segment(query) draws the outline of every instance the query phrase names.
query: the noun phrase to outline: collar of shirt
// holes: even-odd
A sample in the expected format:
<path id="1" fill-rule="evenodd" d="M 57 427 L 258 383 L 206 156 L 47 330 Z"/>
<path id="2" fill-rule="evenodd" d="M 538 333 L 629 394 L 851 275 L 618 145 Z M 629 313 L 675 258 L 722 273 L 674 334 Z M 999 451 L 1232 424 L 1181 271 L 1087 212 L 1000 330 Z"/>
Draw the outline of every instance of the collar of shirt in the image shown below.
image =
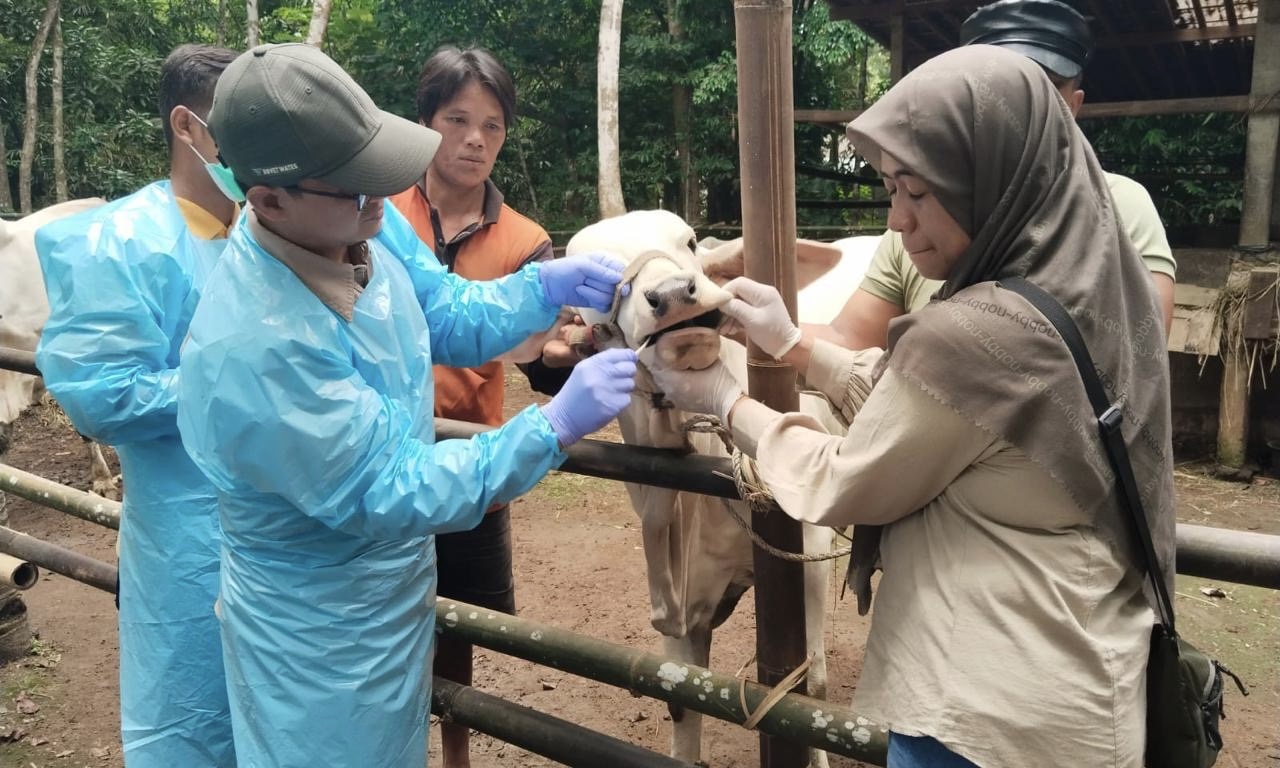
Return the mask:
<path id="1" fill-rule="evenodd" d="M 346 262 L 336 262 L 289 241 L 266 228 L 258 220 L 253 209 L 249 207 L 246 218 L 250 233 L 262 248 L 290 269 L 324 304 L 350 322 L 354 316 L 354 305 L 372 275 L 372 262 L 367 241 L 349 247 Z"/>
<path id="2" fill-rule="evenodd" d="M 446 243 L 443 233 L 438 213 L 427 195 L 424 176 L 415 186 L 427 207 L 430 215 L 435 241 L 432 245 L 438 259 L 451 271 L 462 243 L 469 237 L 484 228 L 496 223 L 501 213 L 505 197 L 490 179 L 484 181 L 484 197 L 481 220 L 466 227 Z"/>
<path id="3" fill-rule="evenodd" d="M 194 202 L 181 197 L 174 197 L 188 229 L 192 235 L 200 239 L 209 240 L 227 238 L 230 226 L 224 224 L 215 216 Z M 240 215 L 240 206 L 236 203 L 231 220 L 233 224 Z"/>

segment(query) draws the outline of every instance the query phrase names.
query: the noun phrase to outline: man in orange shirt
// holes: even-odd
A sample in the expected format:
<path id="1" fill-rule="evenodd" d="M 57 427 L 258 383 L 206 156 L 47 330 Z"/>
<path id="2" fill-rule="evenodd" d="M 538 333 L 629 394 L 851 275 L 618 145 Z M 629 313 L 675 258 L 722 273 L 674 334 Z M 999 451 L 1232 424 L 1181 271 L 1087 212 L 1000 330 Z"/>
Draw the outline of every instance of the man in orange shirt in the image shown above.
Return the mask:
<path id="1" fill-rule="evenodd" d="M 489 177 L 515 117 L 515 87 L 507 70 L 484 49 L 445 46 L 437 50 L 424 65 L 417 92 L 418 121 L 442 134 L 442 142 L 424 177 L 413 187 L 389 198 L 448 269 L 468 279 L 487 280 L 511 274 L 529 262 L 553 259 L 552 243 L 544 228 L 509 207 Z M 489 511 L 481 525 L 470 531 L 436 536 L 439 595 L 513 614 L 515 607 L 509 508 L 504 505 Z M 435 365 L 435 416 L 495 425 L 503 423 L 504 365 L 498 360 L 465 370 Z M 563 342 L 550 342 L 539 360 L 522 367 L 534 390 L 555 395 L 578 359 Z M 436 675 L 464 684 L 472 683 L 472 645 L 446 635 L 440 637 L 433 669 Z M 445 768 L 469 768 L 469 731 L 464 725 L 442 724 L 442 749 Z"/>

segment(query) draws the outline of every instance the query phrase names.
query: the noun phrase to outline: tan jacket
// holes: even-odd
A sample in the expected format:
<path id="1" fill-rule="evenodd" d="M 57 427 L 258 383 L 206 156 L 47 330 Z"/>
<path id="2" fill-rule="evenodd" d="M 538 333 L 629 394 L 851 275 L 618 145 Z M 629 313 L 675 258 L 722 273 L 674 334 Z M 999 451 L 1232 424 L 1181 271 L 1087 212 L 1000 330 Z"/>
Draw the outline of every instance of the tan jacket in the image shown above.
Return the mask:
<path id="1" fill-rule="evenodd" d="M 854 701 L 855 708 L 906 735 L 929 735 L 984 768 L 1036 766 L 1141 766 L 1144 743 L 1146 658 L 1153 617 L 1142 596 L 1140 576 L 1122 554 L 1111 551 L 1057 482 L 1016 447 L 984 431 L 888 369 L 872 390 L 869 374 L 881 350 L 852 352 L 819 342 L 806 378 L 810 385 L 857 414 L 846 437 L 828 436 L 810 416 L 777 413 L 751 400 L 735 410 L 733 429 L 741 447 L 757 456 L 760 473 L 789 515 L 807 522 L 836 526 L 858 523 L 888 524 L 880 544 L 884 573 L 877 590 L 867 652 Z"/>

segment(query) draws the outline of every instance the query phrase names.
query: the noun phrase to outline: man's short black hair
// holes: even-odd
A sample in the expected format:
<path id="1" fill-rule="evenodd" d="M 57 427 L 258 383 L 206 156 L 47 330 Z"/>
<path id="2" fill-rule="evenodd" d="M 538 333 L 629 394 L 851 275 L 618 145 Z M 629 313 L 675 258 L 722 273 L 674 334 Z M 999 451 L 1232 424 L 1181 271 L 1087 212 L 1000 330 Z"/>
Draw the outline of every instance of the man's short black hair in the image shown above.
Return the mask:
<path id="1" fill-rule="evenodd" d="M 498 100 L 503 112 L 505 125 L 508 130 L 514 125 L 516 105 L 515 87 L 510 74 L 488 50 L 476 47 L 462 49 L 448 44 L 437 49 L 425 63 L 420 77 L 416 101 L 419 120 L 428 125 L 440 107 L 452 100 L 467 83 L 475 81 L 488 88 Z"/>
<path id="2" fill-rule="evenodd" d="M 173 135 L 169 117 L 175 106 L 185 106 L 205 119 L 212 104 L 215 87 L 218 79 L 227 66 L 238 56 L 238 52 L 222 47 L 203 44 L 184 44 L 174 49 L 162 63 L 158 103 L 158 107 L 167 147 L 172 148 Z"/>

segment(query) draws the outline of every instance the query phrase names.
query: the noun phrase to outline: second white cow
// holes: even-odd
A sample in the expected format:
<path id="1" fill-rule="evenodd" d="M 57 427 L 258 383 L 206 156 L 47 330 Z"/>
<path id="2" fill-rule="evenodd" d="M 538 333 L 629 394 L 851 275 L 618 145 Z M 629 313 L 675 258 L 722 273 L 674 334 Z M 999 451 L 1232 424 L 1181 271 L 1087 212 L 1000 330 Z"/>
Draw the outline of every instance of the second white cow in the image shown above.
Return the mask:
<path id="1" fill-rule="evenodd" d="M 615 329 L 615 337 L 603 345 L 639 348 L 642 366 L 660 359 L 669 367 L 704 368 L 719 357 L 746 382 L 745 347 L 717 335 L 718 309 L 728 297 L 704 272 L 704 260 L 721 279 L 734 275 L 735 267 L 724 263 L 723 255 L 698 248 L 692 228 L 674 214 L 663 211 L 637 211 L 588 226 L 575 235 L 566 248 L 568 256 L 595 251 L 617 255 L 630 265 L 631 291 L 610 316 L 584 309 L 581 314 L 588 325 L 605 324 Z M 673 660 L 708 666 L 712 631 L 729 617 L 744 592 L 753 585 L 752 542 L 729 514 L 730 507 L 749 519 L 746 503 L 631 483 L 626 484 L 631 502 L 640 518 L 651 605 L 651 623 L 664 637 L 665 653 Z M 728 455 L 718 438 L 708 434 L 687 434 L 681 427 L 691 414 L 654 406 L 652 381 L 642 368 L 632 403 L 617 419 L 627 444 L 667 448 L 690 446 L 699 454 Z M 800 278 L 815 312 L 802 320 L 829 322 L 857 285 L 877 238 L 858 238 L 851 250 L 857 254 L 834 263 L 801 263 Z M 808 678 L 810 695 L 824 697 L 827 679 L 824 640 L 826 597 L 831 570 L 829 561 L 805 564 L 806 642 L 813 661 Z M 672 756 L 690 762 L 701 760 L 701 715 L 673 709 Z M 831 549 L 831 530 L 804 526 L 805 552 L 820 553 Z M 802 395 L 802 409 L 820 417 L 831 428 L 840 428 L 824 399 Z M 826 766 L 826 753 L 815 752 L 813 765 Z M 832 274 L 834 282 L 817 279 L 822 273 Z"/>
<path id="2" fill-rule="evenodd" d="M 0 221 L 0 273 L 5 276 L 0 282 L 0 346 L 31 352 L 35 350 L 50 311 L 34 241 L 36 230 L 48 223 L 105 204 L 101 198 L 90 198 L 71 201 L 48 207 L 12 222 Z M 29 406 L 35 403 L 41 391 L 39 379 L 28 375 L 0 369 L 0 454 L 7 445 L 7 427 Z M 91 468 L 91 490 L 108 498 L 119 499 L 118 486 L 97 443 L 88 443 Z"/>

